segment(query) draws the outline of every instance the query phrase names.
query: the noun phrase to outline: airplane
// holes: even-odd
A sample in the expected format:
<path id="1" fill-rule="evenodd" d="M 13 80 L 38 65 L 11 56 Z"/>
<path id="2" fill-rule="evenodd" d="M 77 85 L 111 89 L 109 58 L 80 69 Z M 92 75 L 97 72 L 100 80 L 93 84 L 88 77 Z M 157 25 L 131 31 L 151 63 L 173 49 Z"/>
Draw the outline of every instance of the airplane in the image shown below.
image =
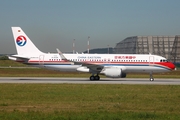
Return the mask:
<path id="1" fill-rule="evenodd" d="M 62 53 L 59 49 L 57 49 L 57 53 L 45 53 L 40 51 L 29 38 L 20 27 L 12 27 L 12 31 L 16 48 L 17 52 L 17 54 L 9 56 L 9 59 L 12 60 L 37 67 L 45 68 L 55 70 L 71 72 L 77 71 L 82 72 L 87 72 L 92 74 L 89 78 L 91 81 L 96 80 L 100 80 L 100 76 L 98 75 L 102 74 L 106 76 L 106 77 L 115 78 L 125 78 L 127 73 L 149 73 L 150 77 L 150 81 L 154 81 L 153 73 L 167 72 L 170 71 L 175 70 L 175 65 L 171 62 L 170 62 L 165 58 L 161 56 L 149 54 L 84 54 L 66 54 Z"/>

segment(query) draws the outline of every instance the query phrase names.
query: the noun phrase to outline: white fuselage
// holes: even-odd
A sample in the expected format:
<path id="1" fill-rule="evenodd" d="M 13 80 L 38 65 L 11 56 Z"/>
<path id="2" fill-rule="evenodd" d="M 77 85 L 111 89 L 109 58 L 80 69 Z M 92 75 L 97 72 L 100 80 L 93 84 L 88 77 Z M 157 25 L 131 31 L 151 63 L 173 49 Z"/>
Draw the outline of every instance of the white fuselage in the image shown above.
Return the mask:
<path id="1" fill-rule="evenodd" d="M 164 61 L 163 63 L 163 60 L 167 60 L 165 58 L 160 56 L 154 55 L 147 55 L 127 54 L 64 54 L 64 55 L 69 61 L 62 60 L 59 54 L 43 54 L 39 55 L 35 55 L 30 57 L 29 61 L 25 62 L 28 64 L 33 65 L 39 67 L 44 67 L 50 69 L 64 71 L 79 71 L 78 68 L 82 67 L 82 63 L 98 65 L 105 67 L 104 68 L 110 67 L 114 67 L 121 68 L 123 72 L 127 73 L 132 72 L 148 72 L 146 73 L 153 72 L 165 72 L 171 70 L 171 68 L 167 67 L 170 65 L 166 65 L 170 62 Z M 88 68 L 86 69 L 80 69 L 81 72 L 89 72 Z M 76 64 L 79 63 L 81 64 Z"/>

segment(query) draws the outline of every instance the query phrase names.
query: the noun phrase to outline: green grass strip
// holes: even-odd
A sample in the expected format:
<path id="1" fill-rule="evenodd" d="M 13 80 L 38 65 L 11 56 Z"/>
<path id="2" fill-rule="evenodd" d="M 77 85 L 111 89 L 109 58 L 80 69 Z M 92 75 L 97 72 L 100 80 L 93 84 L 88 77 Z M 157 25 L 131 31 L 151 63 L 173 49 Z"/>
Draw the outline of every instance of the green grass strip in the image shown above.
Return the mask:
<path id="1" fill-rule="evenodd" d="M 86 119 L 90 120 L 99 119 L 105 120 L 114 119 L 118 119 L 122 120 L 126 119 L 130 120 L 159 119 L 180 119 L 180 103 L 179 105 L 180 97 L 180 85 L 118 85 L 94 84 L 90 85 L 80 84 L 0 84 L 0 119 L 6 120 L 15 119 L 23 119 L 30 120 L 34 119 L 39 120 L 46 119 L 50 120 L 63 119 L 70 119 L 74 120 L 81 119 Z"/>

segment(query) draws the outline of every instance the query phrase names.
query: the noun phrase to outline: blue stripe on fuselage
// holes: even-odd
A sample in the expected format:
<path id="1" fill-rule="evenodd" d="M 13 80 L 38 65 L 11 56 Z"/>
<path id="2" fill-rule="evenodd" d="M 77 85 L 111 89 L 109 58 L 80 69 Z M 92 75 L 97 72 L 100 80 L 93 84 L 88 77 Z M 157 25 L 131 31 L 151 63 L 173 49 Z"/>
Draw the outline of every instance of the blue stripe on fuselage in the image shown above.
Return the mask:
<path id="1" fill-rule="evenodd" d="M 165 66 L 163 66 L 155 64 L 150 64 L 152 65 L 148 64 L 93 64 L 95 65 L 108 66 L 152 66 L 161 68 L 169 70 L 171 70 L 171 69 Z M 37 63 L 28 63 L 28 65 L 44 65 L 44 66 L 48 65 L 46 66 L 50 65 L 63 66 L 74 66 L 71 64 L 66 64 L 62 63 L 64 64 L 54 63 L 45 63 L 41 64 Z"/>

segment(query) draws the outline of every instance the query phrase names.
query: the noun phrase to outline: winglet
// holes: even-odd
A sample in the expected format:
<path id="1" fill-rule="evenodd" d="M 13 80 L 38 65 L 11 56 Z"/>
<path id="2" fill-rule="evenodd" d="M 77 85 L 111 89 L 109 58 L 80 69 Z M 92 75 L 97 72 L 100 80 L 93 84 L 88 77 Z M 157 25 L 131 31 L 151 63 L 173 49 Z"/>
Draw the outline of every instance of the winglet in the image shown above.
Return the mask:
<path id="1" fill-rule="evenodd" d="M 56 49 L 58 53 L 62 59 L 63 60 L 67 60 L 67 59 L 63 54 L 57 47 Z"/>

